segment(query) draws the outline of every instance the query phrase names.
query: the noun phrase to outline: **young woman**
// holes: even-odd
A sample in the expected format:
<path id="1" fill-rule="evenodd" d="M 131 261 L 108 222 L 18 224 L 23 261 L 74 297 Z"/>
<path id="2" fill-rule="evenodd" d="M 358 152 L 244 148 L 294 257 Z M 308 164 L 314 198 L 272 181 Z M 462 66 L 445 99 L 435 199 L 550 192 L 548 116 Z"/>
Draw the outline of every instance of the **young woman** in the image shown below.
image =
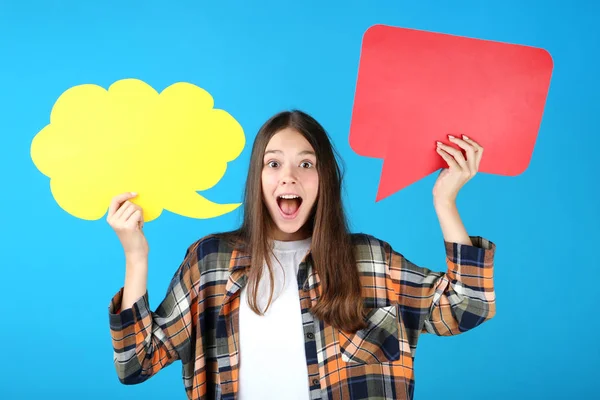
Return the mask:
<path id="1" fill-rule="evenodd" d="M 113 198 L 107 218 L 123 246 L 126 257 L 125 285 L 115 294 L 108 309 L 117 375 L 124 385 L 143 382 L 176 360 L 181 360 L 184 386 L 189 399 L 412 399 L 414 391 L 413 361 L 420 332 L 438 335 L 455 335 L 474 328 L 495 315 L 493 276 L 494 244 L 484 238 L 467 235 L 457 211 L 455 199 L 461 187 L 476 174 L 484 149 L 470 138 L 449 138 L 456 147 L 438 143 L 437 152 L 449 165 L 439 176 L 433 189 L 434 205 L 444 237 L 447 269 L 442 274 L 413 264 L 384 241 L 367 234 L 349 233 L 341 198 L 341 174 L 327 133 L 319 123 L 300 110 L 276 114 L 262 126 L 254 141 L 245 192 L 244 219 L 239 230 L 209 235 L 190 245 L 157 310 L 150 311 L 146 286 L 148 263 L 148 245 L 144 236 L 142 209 L 130 201 L 136 194 L 126 193 Z"/>

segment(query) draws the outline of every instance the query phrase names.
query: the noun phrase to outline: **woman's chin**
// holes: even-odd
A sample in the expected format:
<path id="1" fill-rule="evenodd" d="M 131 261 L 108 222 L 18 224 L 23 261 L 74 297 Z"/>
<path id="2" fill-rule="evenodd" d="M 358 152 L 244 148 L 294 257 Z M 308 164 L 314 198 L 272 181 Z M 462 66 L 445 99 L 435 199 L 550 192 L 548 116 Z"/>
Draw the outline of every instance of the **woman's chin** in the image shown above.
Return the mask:
<path id="1" fill-rule="evenodd" d="M 311 234 L 305 228 L 305 224 L 299 220 L 295 220 L 294 223 L 276 223 L 277 231 L 275 234 L 275 240 L 299 240 L 307 238 Z"/>

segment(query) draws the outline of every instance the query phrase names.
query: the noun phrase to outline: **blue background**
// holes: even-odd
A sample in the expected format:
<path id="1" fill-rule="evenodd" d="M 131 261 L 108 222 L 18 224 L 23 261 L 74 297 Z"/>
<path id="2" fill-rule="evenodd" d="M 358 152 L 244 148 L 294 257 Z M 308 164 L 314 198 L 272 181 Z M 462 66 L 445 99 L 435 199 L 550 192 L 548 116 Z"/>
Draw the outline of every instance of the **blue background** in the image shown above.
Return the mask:
<path id="1" fill-rule="evenodd" d="M 415 263 L 439 270 L 445 268 L 441 233 L 431 202 L 434 174 L 378 203 L 374 203 L 382 160 L 360 157 L 348 146 L 348 132 L 362 35 L 369 26 L 378 23 L 542 47 L 554 56 L 554 72 L 541 129 L 529 168 L 517 178 L 480 174 L 459 194 L 459 208 L 469 234 L 487 236 L 497 244 L 496 279 L 498 313 L 494 319 L 471 332 L 451 338 L 422 336 L 416 359 L 416 399 L 540 399 L 563 398 L 591 399 L 600 394 L 597 384 L 600 367 L 597 304 L 599 257 L 598 145 L 598 2 L 518 1 L 253 1 L 159 1 L 1 1 L 0 6 L 0 227 L 0 294 L 2 298 L 0 399 L 58 398 L 63 399 L 185 399 L 178 362 L 144 384 L 131 387 L 120 385 L 113 369 L 107 310 L 109 300 L 124 282 L 124 260 L 120 243 L 104 219 L 92 222 L 75 219 L 57 206 L 49 191 L 49 181 L 32 164 L 28 150 L 33 136 L 48 123 L 51 107 L 62 92 L 73 86 L 89 82 L 107 87 L 116 80 L 133 77 L 143 80 L 159 91 L 177 81 L 191 82 L 208 90 L 215 97 L 215 106 L 231 113 L 246 130 L 247 146 L 216 187 L 202 194 L 217 202 L 240 201 L 252 141 L 261 123 L 280 109 L 297 107 L 308 111 L 325 125 L 346 162 L 345 196 L 353 231 L 367 232 L 385 239 Z M 149 284 L 151 306 L 156 308 L 187 246 L 205 234 L 237 227 L 242 209 L 211 220 L 191 220 L 167 212 L 144 228 L 151 246 Z"/>

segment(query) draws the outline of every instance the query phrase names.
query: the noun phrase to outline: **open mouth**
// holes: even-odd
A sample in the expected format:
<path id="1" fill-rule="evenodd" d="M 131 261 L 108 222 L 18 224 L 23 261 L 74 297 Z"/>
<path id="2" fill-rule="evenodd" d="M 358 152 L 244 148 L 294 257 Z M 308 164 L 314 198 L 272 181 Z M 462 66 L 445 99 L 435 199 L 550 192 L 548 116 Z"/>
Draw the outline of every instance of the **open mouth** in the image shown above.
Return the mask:
<path id="1" fill-rule="evenodd" d="M 297 214 L 299 210 L 302 203 L 302 198 L 297 195 L 281 195 L 277 197 L 277 202 L 280 210 L 282 214 L 285 218 L 294 218 Z"/>

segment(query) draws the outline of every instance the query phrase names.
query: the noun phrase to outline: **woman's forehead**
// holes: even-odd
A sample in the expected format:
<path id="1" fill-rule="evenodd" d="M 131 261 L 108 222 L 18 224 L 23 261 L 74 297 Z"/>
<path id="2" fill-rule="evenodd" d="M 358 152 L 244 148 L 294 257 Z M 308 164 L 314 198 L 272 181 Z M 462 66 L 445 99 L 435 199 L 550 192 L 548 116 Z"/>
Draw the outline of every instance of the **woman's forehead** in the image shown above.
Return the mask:
<path id="1" fill-rule="evenodd" d="M 290 128 L 285 128 L 274 135 L 270 140 L 265 149 L 265 155 L 270 154 L 277 154 L 281 155 L 285 154 L 294 155 L 311 155 L 315 156 L 315 152 L 314 150 L 306 138 L 301 134 L 295 130 Z"/>

